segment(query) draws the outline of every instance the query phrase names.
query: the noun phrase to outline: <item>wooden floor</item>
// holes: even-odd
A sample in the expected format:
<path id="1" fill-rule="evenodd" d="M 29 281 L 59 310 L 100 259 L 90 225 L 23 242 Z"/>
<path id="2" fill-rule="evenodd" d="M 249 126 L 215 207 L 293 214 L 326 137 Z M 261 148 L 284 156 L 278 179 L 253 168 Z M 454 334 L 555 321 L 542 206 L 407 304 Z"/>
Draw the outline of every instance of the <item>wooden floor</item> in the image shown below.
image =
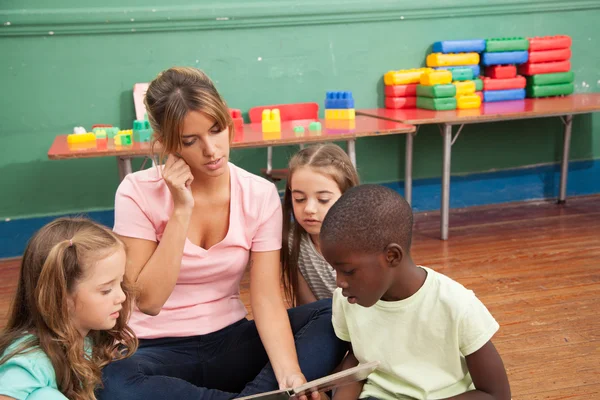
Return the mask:
<path id="1" fill-rule="evenodd" d="M 552 202 L 518 203 L 509 205 L 452 211 L 450 219 L 450 239 L 446 242 L 439 240 L 439 213 L 424 213 L 416 216 L 413 250 L 413 257 L 417 263 L 428 266 L 453 278 L 475 291 L 499 322 L 501 327 L 494 340 L 507 368 L 514 400 L 567 399 L 591 400 L 600 398 L 600 196 L 571 198 L 565 206 L 558 206 Z M 0 262 L 0 327 L 6 323 L 5 315 L 16 284 L 18 261 Z M 242 297 L 248 305 L 248 277 L 242 283 Z"/>

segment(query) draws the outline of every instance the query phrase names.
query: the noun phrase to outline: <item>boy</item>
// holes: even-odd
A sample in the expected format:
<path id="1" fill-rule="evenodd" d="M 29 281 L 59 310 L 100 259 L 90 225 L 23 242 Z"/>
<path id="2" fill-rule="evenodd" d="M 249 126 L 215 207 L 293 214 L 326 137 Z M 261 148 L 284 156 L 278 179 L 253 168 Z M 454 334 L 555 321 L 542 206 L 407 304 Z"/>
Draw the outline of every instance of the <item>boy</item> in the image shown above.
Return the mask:
<path id="1" fill-rule="evenodd" d="M 412 231 L 412 210 L 405 200 L 393 190 L 379 185 L 362 185 L 350 189 L 332 206 L 323 222 L 321 233 L 321 247 L 324 257 L 337 272 L 337 287 L 333 299 L 333 323 L 336 334 L 341 339 L 351 343 L 351 350 L 343 364 L 344 369 L 366 362 L 380 361 L 380 366 L 366 381 L 342 387 L 335 394 L 334 399 L 344 400 L 362 398 L 387 400 L 398 399 L 480 399 L 510 400 L 510 388 L 503 363 L 490 339 L 500 327 L 486 308 L 471 291 L 447 277 L 428 268 L 415 265 L 410 254 Z"/>

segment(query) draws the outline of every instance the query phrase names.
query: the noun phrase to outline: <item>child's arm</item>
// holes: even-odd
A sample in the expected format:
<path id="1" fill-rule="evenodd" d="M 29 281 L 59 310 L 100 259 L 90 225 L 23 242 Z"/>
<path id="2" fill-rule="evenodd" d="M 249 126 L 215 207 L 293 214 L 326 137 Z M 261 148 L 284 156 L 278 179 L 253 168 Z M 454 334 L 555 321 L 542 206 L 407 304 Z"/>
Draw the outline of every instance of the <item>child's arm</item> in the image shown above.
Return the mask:
<path id="1" fill-rule="evenodd" d="M 355 382 L 340 387 L 336 390 L 332 400 L 354 400 L 358 399 L 362 391 L 364 384 L 364 380 L 359 382 Z M 353 352 L 351 347 L 349 351 L 344 359 L 340 367 L 341 371 L 357 366 L 359 363 Z"/>
<path id="2" fill-rule="evenodd" d="M 466 357 L 467 365 L 474 385 L 476 389 L 447 399 L 448 400 L 510 400 L 511 396 L 510 387 L 504 366 L 501 358 L 491 341 L 489 341 L 479 349 Z"/>
<path id="3" fill-rule="evenodd" d="M 314 295 L 305 279 L 300 271 L 298 271 L 298 289 L 297 293 L 298 293 L 297 299 L 298 305 L 308 304 L 317 301 L 317 299 Z"/>

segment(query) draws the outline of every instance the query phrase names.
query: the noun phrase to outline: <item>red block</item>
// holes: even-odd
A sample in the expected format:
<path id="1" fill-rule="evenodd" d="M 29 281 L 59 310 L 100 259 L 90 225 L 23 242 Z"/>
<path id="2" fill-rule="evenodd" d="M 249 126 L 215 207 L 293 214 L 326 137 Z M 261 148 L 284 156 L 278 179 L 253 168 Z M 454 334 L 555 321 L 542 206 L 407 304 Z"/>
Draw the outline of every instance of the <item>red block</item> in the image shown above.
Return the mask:
<path id="1" fill-rule="evenodd" d="M 565 35 L 559 35 L 555 36 L 550 36 L 529 38 L 529 52 L 540 51 L 558 49 L 564 49 L 570 47 L 572 42 L 570 37 Z"/>
<path id="2" fill-rule="evenodd" d="M 483 92 L 475 92 L 475 95 L 479 96 L 483 104 L 484 98 Z"/>
<path id="3" fill-rule="evenodd" d="M 518 76 L 514 78 L 500 79 L 484 78 L 483 83 L 484 91 L 497 90 L 501 90 L 520 89 L 525 88 L 526 84 L 526 79 L 522 76 Z"/>
<path id="4" fill-rule="evenodd" d="M 414 108 L 416 108 L 416 102 L 417 98 L 416 96 L 410 97 L 387 97 L 386 95 L 385 102 L 385 107 L 391 109 Z"/>
<path id="5" fill-rule="evenodd" d="M 517 69 L 515 65 L 493 65 L 495 66 L 490 66 L 486 68 L 485 72 L 485 76 L 496 79 L 505 79 L 512 78 L 516 77 L 517 73 Z"/>
<path id="6" fill-rule="evenodd" d="M 416 92 L 417 84 L 409 84 L 405 85 L 385 85 L 385 96 L 390 97 L 409 97 L 416 96 Z"/>
<path id="7" fill-rule="evenodd" d="M 244 123 L 242 115 L 240 109 L 231 109 L 230 107 L 229 112 L 231 117 L 232 117 L 234 124 L 234 126 L 236 133 L 242 130 L 243 130 L 243 125 Z"/>
<path id="8" fill-rule="evenodd" d="M 541 63 L 548 62 L 563 61 L 571 59 L 571 49 L 556 49 L 558 50 L 534 51 L 529 53 L 529 58 L 528 62 L 533 63 Z"/>
<path id="9" fill-rule="evenodd" d="M 518 70 L 520 74 L 529 76 L 533 75 L 551 73 L 562 72 L 566 72 L 570 71 L 571 66 L 570 61 L 561 61 L 557 62 L 535 63 L 526 63 L 519 66 Z"/>

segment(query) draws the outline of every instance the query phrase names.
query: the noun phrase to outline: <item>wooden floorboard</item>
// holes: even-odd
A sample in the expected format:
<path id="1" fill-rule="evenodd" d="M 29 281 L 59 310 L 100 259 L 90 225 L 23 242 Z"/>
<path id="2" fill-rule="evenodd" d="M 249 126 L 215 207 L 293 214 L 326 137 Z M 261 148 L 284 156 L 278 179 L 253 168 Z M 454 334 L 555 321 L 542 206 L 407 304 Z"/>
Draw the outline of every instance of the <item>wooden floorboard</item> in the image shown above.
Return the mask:
<path id="1" fill-rule="evenodd" d="M 448 241 L 439 241 L 439 212 L 416 214 L 412 254 L 415 261 L 450 276 L 474 291 L 495 316 L 501 327 L 494 340 L 507 368 L 514 400 L 600 400 L 600 196 L 571 198 L 564 206 L 546 201 L 452 210 L 450 218 L 450 237 Z M 0 327 L 6 323 L 6 315 L 18 278 L 19 260 L 0 261 Z M 241 298 L 249 308 L 249 283 L 247 273 L 241 283 Z"/>

